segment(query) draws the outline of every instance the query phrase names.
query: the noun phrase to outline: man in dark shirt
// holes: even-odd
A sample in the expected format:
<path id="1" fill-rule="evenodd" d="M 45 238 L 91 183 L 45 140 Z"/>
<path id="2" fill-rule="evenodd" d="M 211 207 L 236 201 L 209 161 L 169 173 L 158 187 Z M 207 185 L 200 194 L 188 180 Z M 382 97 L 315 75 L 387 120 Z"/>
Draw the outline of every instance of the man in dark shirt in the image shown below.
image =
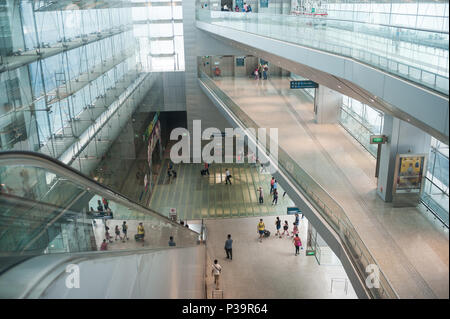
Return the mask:
<path id="1" fill-rule="evenodd" d="M 228 234 L 227 239 L 225 243 L 225 248 L 224 246 L 227 256 L 226 258 L 232 260 L 232 245 L 233 241 L 230 234 Z"/>

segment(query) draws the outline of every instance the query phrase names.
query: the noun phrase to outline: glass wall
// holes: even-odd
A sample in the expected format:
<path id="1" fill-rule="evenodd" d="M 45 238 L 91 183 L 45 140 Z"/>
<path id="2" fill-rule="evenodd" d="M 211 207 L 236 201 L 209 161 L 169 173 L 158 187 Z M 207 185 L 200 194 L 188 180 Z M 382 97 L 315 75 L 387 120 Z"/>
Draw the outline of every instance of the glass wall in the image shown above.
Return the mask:
<path id="1" fill-rule="evenodd" d="M 140 50 L 140 57 L 144 70 L 149 71 L 182 71 L 185 69 L 184 54 L 184 45 L 182 15 L 182 9 L 181 2 L 159 1 L 148 1 L 151 5 L 143 7 L 138 7 L 132 8 L 132 16 L 134 24 L 133 34 L 138 40 Z"/>
<path id="2" fill-rule="evenodd" d="M 340 123 L 355 139 L 375 157 L 377 153 L 377 145 L 370 144 L 370 135 L 377 135 L 382 134 L 383 124 L 383 113 L 369 106 L 364 104 L 357 100 L 344 95 L 343 96 L 343 103 L 341 108 Z"/>
<path id="3" fill-rule="evenodd" d="M 0 39 L 2 43 L 0 66 L 0 150 L 22 150 L 39 151 L 51 156 L 59 158 L 66 148 L 78 138 L 106 108 L 114 102 L 139 75 L 132 26 L 131 8 L 111 8 L 80 10 L 75 6 L 68 9 L 53 10 L 44 6 L 40 7 L 41 2 L 8 0 L 0 2 Z"/>
<path id="4" fill-rule="evenodd" d="M 428 161 L 428 167 L 422 200 L 430 209 L 434 211 L 443 222 L 448 226 L 449 224 L 449 146 L 433 138 L 432 139 Z"/>

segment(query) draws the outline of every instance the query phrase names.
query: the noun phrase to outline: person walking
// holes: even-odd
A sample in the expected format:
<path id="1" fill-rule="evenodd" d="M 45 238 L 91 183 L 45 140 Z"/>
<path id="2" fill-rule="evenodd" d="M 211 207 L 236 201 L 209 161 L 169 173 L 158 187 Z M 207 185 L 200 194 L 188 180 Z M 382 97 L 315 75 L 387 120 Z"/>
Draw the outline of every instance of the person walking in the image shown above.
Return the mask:
<path id="1" fill-rule="evenodd" d="M 268 78 L 267 74 L 268 70 L 268 66 L 266 63 L 263 67 L 263 74 L 264 80 L 267 80 Z"/>
<path id="2" fill-rule="evenodd" d="M 276 228 L 277 229 L 276 236 L 280 236 L 278 237 L 281 238 L 280 230 L 281 226 L 281 221 L 279 217 L 277 217 L 275 222 Z"/>
<path id="3" fill-rule="evenodd" d="M 259 203 L 262 204 L 264 203 L 263 195 L 263 191 L 262 187 L 259 187 L 258 191 L 259 199 Z"/>
<path id="4" fill-rule="evenodd" d="M 209 170 L 209 165 L 206 161 L 204 164 L 204 170 L 205 174 L 209 175 L 208 176 L 210 175 Z"/>
<path id="5" fill-rule="evenodd" d="M 143 244 L 144 247 L 144 240 L 145 234 L 145 230 L 142 222 L 140 222 L 137 228 L 137 238 L 142 240 Z"/>
<path id="6" fill-rule="evenodd" d="M 273 194 L 273 198 L 272 205 L 276 205 L 277 203 L 278 197 L 278 193 L 276 189 L 274 189 Z"/>
<path id="7" fill-rule="evenodd" d="M 121 241 L 122 239 L 122 237 L 120 235 L 120 230 L 119 225 L 116 225 L 115 228 L 115 239 L 116 241 L 118 236 Z"/>
<path id="8" fill-rule="evenodd" d="M 299 233 L 298 226 L 297 222 L 295 222 L 293 228 L 292 235 L 293 237 L 297 234 Z"/>
<path id="9" fill-rule="evenodd" d="M 123 240 L 121 241 L 125 242 L 125 238 L 127 240 L 129 239 L 127 235 L 127 233 L 128 225 L 126 225 L 126 221 L 123 221 L 122 228 L 122 232 L 124 236 L 123 235 Z"/>
<path id="10" fill-rule="evenodd" d="M 232 260 L 232 245 L 233 241 L 230 234 L 227 235 L 227 240 L 226 240 L 224 248 L 226 252 L 227 257 L 225 258 Z"/>
<path id="11" fill-rule="evenodd" d="M 299 237 L 297 233 L 293 239 L 294 244 L 295 248 L 295 256 L 299 255 L 299 250 L 301 246 L 301 249 L 303 249 L 300 237 Z"/>
<path id="12" fill-rule="evenodd" d="M 272 194 L 274 187 L 273 189 L 275 181 L 274 177 L 272 177 L 270 184 L 270 194 Z"/>
<path id="13" fill-rule="evenodd" d="M 225 174 L 226 172 L 226 184 L 230 183 L 228 184 L 232 185 L 231 180 L 231 175 L 227 167 Z"/>
<path id="14" fill-rule="evenodd" d="M 289 229 L 288 222 L 286 219 L 285 222 L 283 226 L 283 233 L 280 235 L 285 235 L 286 233 L 288 238 L 289 236 L 289 234 L 288 227 Z"/>
<path id="15" fill-rule="evenodd" d="M 222 269 L 222 267 L 218 263 L 217 259 L 213 261 L 215 262 L 214 263 L 212 267 L 212 275 L 214 276 L 214 280 L 215 288 L 217 291 L 219 288 L 219 282 L 220 276 Z"/>
<path id="16" fill-rule="evenodd" d="M 299 216 L 297 212 L 295 215 L 295 222 L 294 222 L 298 227 L 299 223 Z"/>
<path id="17" fill-rule="evenodd" d="M 102 198 L 103 205 L 105 209 L 105 211 L 107 211 L 109 207 L 109 206 L 108 202 L 106 198 Z"/>
<path id="18" fill-rule="evenodd" d="M 275 190 L 273 191 L 278 190 L 278 183 L 276 179 L 273 184 L 273 190 Z"/>
<path id="19" fill-rule="evenodd" d="M 106 239 L 103 239 L 103 241 L 101 245 L 100 250 L 104 251 L 107 250 L 108 243 L 107 243 Z"/>
<path id="20" fill-rule="evenodd" d="M 263 239 L 265 229 L 265 225 L 262 218 L 261 220 L 260 218 L 260 220 L 257 226 L 257 231 L 259 234 L 259 239 L 261 243 L 262 241 L 262 237 Z"/>
<path id="21" fill-rule="evenodd" d="M 254 77 L 255 78 L 253 79 L 258 80 L 259 77 L 258 68 L 255 68 L 254 73 L 253 71 Z"/>

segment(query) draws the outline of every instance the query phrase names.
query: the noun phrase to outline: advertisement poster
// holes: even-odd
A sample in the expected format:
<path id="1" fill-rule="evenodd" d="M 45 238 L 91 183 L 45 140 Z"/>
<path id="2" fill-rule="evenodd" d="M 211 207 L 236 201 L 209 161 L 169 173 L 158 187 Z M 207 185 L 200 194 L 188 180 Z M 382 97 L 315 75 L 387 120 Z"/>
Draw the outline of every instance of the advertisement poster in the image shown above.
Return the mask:
<path id="1" fill-rule="evenodd" d="M 422 181 L 423 173 L 425 162 L 425 155 L 399 155 L 397 171 L 396 188 L 396 193 L 420 193 L 422 185 Z"/>
<path id="2" fill-rule="evenodd" d="M 268 8 L 268 4 L 269 0 L 260 0 L 260 8 Z"/>

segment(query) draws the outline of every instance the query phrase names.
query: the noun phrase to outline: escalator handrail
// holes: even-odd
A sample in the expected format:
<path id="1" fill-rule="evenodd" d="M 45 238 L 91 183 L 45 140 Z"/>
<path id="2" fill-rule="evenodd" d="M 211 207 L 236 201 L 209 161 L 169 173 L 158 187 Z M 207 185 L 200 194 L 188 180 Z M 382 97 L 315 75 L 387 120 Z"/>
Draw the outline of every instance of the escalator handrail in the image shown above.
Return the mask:
<path id="1" fill-rule="evenodd" d="M 135 202 L 126 196 L 113 190 L 110 188 L 88 177 L 82 173 L 60 161 L 47 155 L 40 153 L 28 151 L 2 151 L 0 154 L 0 163 L 10 160 L 13 165 L 29 164 L 39 168 L 48 169 L 50 172 L 59 174 L 60 176 L 65 177 L 79 185 L 83 186 L 88 190 L 114 201 L 125 206 L 125 207 L 134 209 L 141 213 L 148 214 L 163 220 L 177 227 L 183 228 L 185 231 L 189 231 L 197 235 L 198 233 L 175 222 L 158 212 Z"/>

